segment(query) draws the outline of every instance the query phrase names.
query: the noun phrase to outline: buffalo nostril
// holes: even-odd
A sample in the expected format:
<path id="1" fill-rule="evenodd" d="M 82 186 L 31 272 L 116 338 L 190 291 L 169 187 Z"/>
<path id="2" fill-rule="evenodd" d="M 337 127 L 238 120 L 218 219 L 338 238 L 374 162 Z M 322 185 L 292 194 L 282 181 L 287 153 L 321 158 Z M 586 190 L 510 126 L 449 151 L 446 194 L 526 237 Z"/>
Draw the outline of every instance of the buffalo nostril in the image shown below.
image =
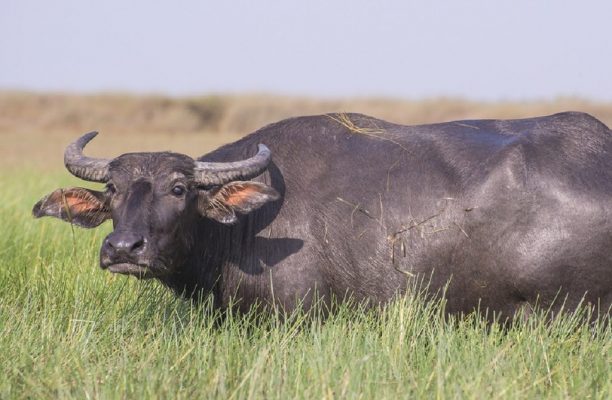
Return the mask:
<path id="1" fill-rule="evenodd" d="M 145 242 L 144 238 L 141 238 L 139 239 L 133 243 L 130 249 L 131 252 L 135 252 L 142 249 L 144 246 Z"/>
<path id="2" fill-rule="evenodd" d="M 114 232 L 106 238 L 105 244 L 108 250 L 113 254 L 123 254 L 127 255 L 141 252 L 144 250 L 146 242 L 145 238 L 139 235 L 126 232 Z"/>

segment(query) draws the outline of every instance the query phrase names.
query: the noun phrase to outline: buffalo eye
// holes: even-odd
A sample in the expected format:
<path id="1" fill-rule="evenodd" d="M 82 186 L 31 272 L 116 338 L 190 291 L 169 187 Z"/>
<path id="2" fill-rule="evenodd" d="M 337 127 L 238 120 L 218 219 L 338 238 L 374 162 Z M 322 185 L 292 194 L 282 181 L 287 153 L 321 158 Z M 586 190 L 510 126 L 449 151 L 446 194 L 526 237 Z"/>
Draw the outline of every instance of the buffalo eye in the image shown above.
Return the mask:
<path id="1" fill-rule="evenodd" d="M 176 196 L 181 196 L 185 193 L 186 189 L 184 186 L 180 185 L 175 185 L 172 189 L 172 193 Z"/>

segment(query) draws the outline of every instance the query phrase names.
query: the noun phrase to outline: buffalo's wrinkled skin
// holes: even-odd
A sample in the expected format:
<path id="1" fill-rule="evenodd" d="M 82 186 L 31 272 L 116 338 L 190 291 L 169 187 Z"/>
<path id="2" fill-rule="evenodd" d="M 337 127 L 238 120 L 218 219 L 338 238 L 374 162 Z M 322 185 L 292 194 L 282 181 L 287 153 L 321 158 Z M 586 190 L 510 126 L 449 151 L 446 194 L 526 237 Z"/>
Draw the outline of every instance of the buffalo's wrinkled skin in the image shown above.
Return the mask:
<path id="1" fill-rule="evenodd" d="M 404 292 L 413 279 L 428 281 L 433 294 L 446 286 L 447 311 L 453 313 L 487 309 L 508 316 L 537 304 L 574 307 L 583 299 L 608 315 L 612 296 L 612 132 L 594 117 L 579 113 L 564 113 L 545 117 L 517 120 L 476 120 L 417 126 L 401 126 L 358 114 L 301 117 L 278 122 L 202 157 L 200 161 L 237 161 L 252 156 L 261 142 L 270 148 L 273 159 L 264 173 L 251 181 L 259 186 L 226 190 L 225 207 L 215 200 L 227 186 L 201 187 L 193 183 L 193 159 L 175 153 L 136 153 L 123 155 L 110 162 L 110 185 L 106 192 L 92 192 L 100 204 L 92 209 L 82 205 L 65 216 L 56 191 L 34 206 L 35 216 L 53 215 L 90 228 L 111 217 L 115 230 L 102 243 L 101 266 L 112 271 L 157 279 L 184 296 L 195 297 L 212 291 L 216 305 L 223 308 L 235 300 L 243 311 L 255 303 L 278 305 L 289 311 L 301 303 L 308 309 L 316 294 L 328 300 L 333 297 L 380 303 Z M 180 196 L 172 192 L 177 184 L 185 190 Z M 80 209 L 97 218 L 81 218 Z"/>

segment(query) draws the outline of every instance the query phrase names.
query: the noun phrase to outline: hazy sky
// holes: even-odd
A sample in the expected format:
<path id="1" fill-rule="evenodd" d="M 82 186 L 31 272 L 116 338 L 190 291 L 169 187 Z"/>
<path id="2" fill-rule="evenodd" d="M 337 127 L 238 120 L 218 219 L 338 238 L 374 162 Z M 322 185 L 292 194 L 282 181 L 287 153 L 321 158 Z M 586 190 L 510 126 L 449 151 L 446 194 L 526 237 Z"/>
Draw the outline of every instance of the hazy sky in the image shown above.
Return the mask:
<path id="1" fill-rule="evenodd" d="M 390 0 L 210 1 L 181 0 L 169 1 L 0 0 L 0 88 L 66 91 L 101 91 L 157 92 L 177 95 L 228 92 L 261 92 L 321 96 L 390 96 L 416 99 L 443 95 L 489 100 L 512 99 L 545 99 L 566 94 L 612 102 L 612 0 L 553 1 L 519 0 L 394 1 Z"/>

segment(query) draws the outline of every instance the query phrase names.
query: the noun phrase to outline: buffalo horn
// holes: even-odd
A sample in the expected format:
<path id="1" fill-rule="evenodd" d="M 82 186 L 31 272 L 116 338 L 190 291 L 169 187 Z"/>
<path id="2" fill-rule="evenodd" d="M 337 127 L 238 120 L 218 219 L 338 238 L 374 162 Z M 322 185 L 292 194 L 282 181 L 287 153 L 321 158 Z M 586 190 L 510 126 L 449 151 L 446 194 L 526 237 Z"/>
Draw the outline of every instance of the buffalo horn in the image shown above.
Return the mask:
<path id="1" fill-rule="evenodd" d="M 203 185 L 221 185 L 236 180 L 248 180 L 257 176 L 264 172 L 268 165 L 271 159 L 271 153 L 268 147 L 263 144 L 258 144 L 258 153 L 254 156 L 245 160 L 233 162 L 210 162 L 196 161 L 195 173 L 194 179 Z"/>
<path id="2" fill-rule="evenodd" d="M 94 131 L 85 134 L 66 147 L 64 154 L 64 163 L 69 172 L 75 176 L 84 180 L 95 182 L 106 182 L 109 178 L 109 160 L 88 157 L 83 155 L 83 149 L 87 143 L 91 141 L 99 132 Z"/>

